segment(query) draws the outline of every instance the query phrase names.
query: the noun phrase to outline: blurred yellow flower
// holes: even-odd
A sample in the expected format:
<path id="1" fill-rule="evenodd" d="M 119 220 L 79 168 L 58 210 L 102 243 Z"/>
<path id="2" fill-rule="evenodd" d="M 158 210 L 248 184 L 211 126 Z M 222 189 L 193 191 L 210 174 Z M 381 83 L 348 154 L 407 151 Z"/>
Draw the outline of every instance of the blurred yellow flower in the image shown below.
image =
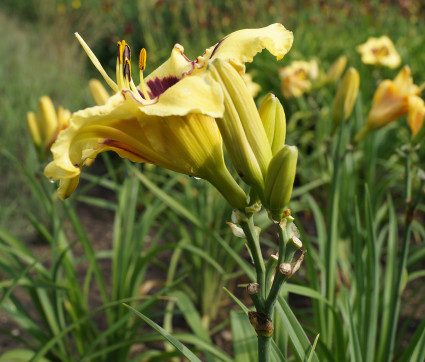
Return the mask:
<path id="1" fill-rule="evenodd" d="M 281 81 L 281 87 L 283 94 L 285 98 L 289 98 L 293 97 L 298 98 L 303 94 L 309 92 L 312 86 L 312 80 L 318 79 L 319 73 L 318 63 L 314 60 L 308 61 L 293 61 L 289 66 L 283 67 L 279 69 L 279 73 Z"/>
<path id="2" fill-rule="evenodd" d="M 357 51 L 361 54 L 361 59 L 363 63 L 368 64 L 383 66 L 394 68 L 398 67 L 401 63 L 401 58 L 396 50 L 394 45 L 390 38 L 384 35 L 378 38 L 372 37 L 368 39 L 366 43 L 362 44 L 357 47 Z"/>
<path id="3" fill-rule="evenodd" d="M 40 157 L 44 159 L 47 155 L 59 132 L 68 127 L 71 115 L 70 111 L 58 106 L 57 110 L 56 110 L 51 99 L 47 96 L 44 96 L 39 99 L 38 106 L 38 111 L 37 115 L 31 111 L 27 113 L 27 122 L 33 142 L 37 149 Z"/>
<path id="4" fill-rule="evenodd" d="M 412 143 L 416 144 L 422 141 L 425 136 L 425 126 L 424 122 L 425 112 L 425 103 L 420 97 L 416 96 L 410 96 L 408 102 L 408 111 L 407 122 L 411 130 L 412 136 Z"/>
<path id="5" fill-rule="evenodd" d="M 374 95 L 372 108 L 369 113 L 365 124 L 355 137 L 355 142 L 357 142 L 364 138 L 369 132 L 381 128 L 390 123 L 407 114 L 408 110 L 409 98 L 419 94 L 420 88 L 414 84 L 409 66 L 405 66 L 398 74 L 394 80 L 385 80 L 380 83 Z"/>
<path id="6" fill-rule="evenodd" d="M 48 178 L 62 180 L 58 191 L 60 198 L 66 198 L 73 192 L 78 183 L 81 168 L 87 160 L 95 158 L 101 151 L 112 150 L 134 162 L 149 162 L 182 173 L 208 180 L 222 193 L 233 207 L 242 209 L 246 204 L 245 194 L 228 172 L 224 162 L 220 133 L 215 119 L 224 116 L 223 91 L 220 85 L 212 79 L 207 69 L 208 63 L 215 59 L 222 59 L 229 62 L 241 76 L 245 71 L 245 62 L 251 62 L 255 54 L 266 48 L 279 59 L 284 56 L 292 44 L 292 34 L 278 23 L 265 28 L 239 31 L 231 34 L 210 48 L 194 61 L 190 61 L 183 53 L 183 47 L 177 44 L 173 48 L 170 58 L 147 77 L 143 78 L 147 53 L 143 49 L 139 56 L 140 86 L 136 87 L 131 76 L 130 49 L 124 41 L 118 43 L 118 51 L 116 71 L 116 82 L 109 77 L 89 47 L 77 33 L 76 36 L 95 66 L 115 93 L 104 105 L 86 109 L 73 114 L 70 127 L 59 135 L 58 139 L 52 148 L 54 159 L 45 169 L 45 174 Z"/>

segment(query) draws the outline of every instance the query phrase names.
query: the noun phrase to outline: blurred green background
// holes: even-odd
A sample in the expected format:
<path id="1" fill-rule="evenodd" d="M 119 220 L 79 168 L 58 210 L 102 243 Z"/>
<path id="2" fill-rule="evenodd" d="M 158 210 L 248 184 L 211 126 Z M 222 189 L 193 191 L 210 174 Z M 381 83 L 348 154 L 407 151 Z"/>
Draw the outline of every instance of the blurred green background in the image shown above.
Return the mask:
<path id="1" fill-rule="evenodd" d="M 61 105 L 73 111 L 93 105 L 88 88 L 88 80 L 93 77 L 101 78 L 74 37 L 74 32 L 79 32 L 90 46 L 106 69 L 113 74 L 115 67 L 116 42 L 124 38 L 136 53 L 144 46 L 148 51 L 146 75 L 168 57 L 175 42 L 182 44 L 188 57 L 193 59 L 230 32 L 243 28 L 261 27 L 278 21 L 294 32 L 295 41 L 292 49 L 282 61 L 276 62 L 267 54 L 261 54 L 248 68 L 262 88 L 258 100 L 267 92 L 274 92 L 283 102 L 288 118 L 297 110 L 298 102 L 284 100 L 281 94 L 277 69 L 296 59 L 317 59 L 321 68 L 326 70 L 337 57 L 344 54 L 348 57 L 348 64 L 359 69 L 362 82 L 370 82 L 370 87 L 362 87 L 363 104 L 368 104 L 379 80 L 394 77 L 396 71 L 380 69 L 378 74 L 375 69 L 362 64 L 354 48 L 371 36 L 388 35 L 394 42 L 405 64 L 410 65 L 416 85 L 424 82 L 425 47 L 425 6 L 422 1 L 340 1 L 254 0 L 232 1 L 218 0 L 206 2 L 199 0 L 178 1 L 162 0 L 117 1 L 99 0 L 31 0 L 26 1 L 2 0 L 0 4 L 0 31 L 2 38 L 0 45 L 0 148 L 10 151 L 29 169 L 37 164 L 26 124 L 26 111 L 36 110 L 38 97 L 49 94 L 56 106 Z M 13 165 L 0 155 L 0 201 L 0 224 L 19 234 L 31 233 L 22 212 L 23 208 L 35 208 L 24 183 Z M 299 134 L 288 135 L 290 143 L 297 144 Z M 328 105 L 321 110 L 326 113 Z"/>

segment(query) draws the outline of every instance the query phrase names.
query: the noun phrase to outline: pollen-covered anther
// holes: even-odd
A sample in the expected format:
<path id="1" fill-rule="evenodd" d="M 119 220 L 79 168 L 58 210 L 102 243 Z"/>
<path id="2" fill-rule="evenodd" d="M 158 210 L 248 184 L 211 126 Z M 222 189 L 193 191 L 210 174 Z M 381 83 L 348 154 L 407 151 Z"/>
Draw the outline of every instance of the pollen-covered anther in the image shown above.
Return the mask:
<path id="1" fill-rule="evenodd" d="M 144 71 L 146 66 L 146 49 L 144 48 L 142 48 L 141 52 L 140 50 L 139 61 L 139 69 L 142 71 Z"/>

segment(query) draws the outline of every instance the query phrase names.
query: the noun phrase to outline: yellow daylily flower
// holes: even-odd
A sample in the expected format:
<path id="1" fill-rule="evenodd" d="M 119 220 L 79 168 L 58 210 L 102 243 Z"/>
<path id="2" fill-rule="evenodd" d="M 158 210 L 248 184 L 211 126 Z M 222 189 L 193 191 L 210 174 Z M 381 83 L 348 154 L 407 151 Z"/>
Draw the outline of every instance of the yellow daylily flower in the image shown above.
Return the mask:
<path id="1" fill-rule="evenodd" d="M 361 55 L 361 59 L 363 63 L 375 65 L 384 66 L 391 68 L 397 68 L 401 63 L 401 58 L 396 50 L 394 45 L 390 38 L 384 35 L 378 38 L 371 37 L 363 44 L 359 45 L 356 49 Z"/>
<path id="2" fill-rule="evenodd" d="M 369 113 L 365 125 L 357 134 L 354 139 L 355 142 L 358 142 L 366 136 L 371 131 L 381 128 L 390 123 L 407 114 L 408 108 L 409 97 L 417 95 L 420 93 L 420 88 L 414 84 L 409 66 L 405 66 L 398 74 L 394 80 L 385 80 L 380 83 L 374 95 L 372 108 Z"/>
<path id="3" fill-rule="evenodd" d="M 289 50 L 292 43 L 292 34 L 278 23 L 265 28 L 252 30 L 241 30 L 231 34 L 215 45 L 207 49 L 202 56 L 193 61 L 184 56 L 182 46 L 175 44 L 169 59 L 147 77 L 143 78 L 147 53 L 142 49 L 139 60 L 139 68 L 141 75 L 140 87 L 136 87 L 131 76 L 130 49 L 124 41 L 118 43 L 117 78 L 116 83 L 109 77 L 93 53 L 80 36 L 75 34 L 93 63 L 115 93 L 105 105 L 89 108 L 73 114 L 70 127 L 61 133 L 52 148 L 54 159 L 45 169 L 45 175 L 52 179 L 61 179 L 61 184 L 58 191 L 61 198 L 67 198 L 75 189 L 82 167 L 88 159 L 94 159 L 101 151 L 112 150 L 134 162 L 149 162 L 182 173 L 206 179 L 219 189 L 233 207 L 241 209 L 245 206 L 246 196 L 231 176 L 224 164 L 220 133 L 214 118 L 222 117 L 224 112 L 223 91 L 219 84 L 214 81 L 206 70 L 209 62 L 215 59 L 222 59 L 229 62 L 242 76 L 245 70 L 245 62 L 252 61 L 254 55 L 265 47 L 279 59 Z"/>
<path id="4" fill-rule="evenodd" d="M 283 67 L 279 69 L 279 73 L 281 81 L 281 87 L 284 97 L 288 99 L 292 97 L 297 98 L 301 96 L 302 94 L 307 93 L 311 90 L 312 85 L 312 81 L 318 78 L 319 74 L 319 70 L 318 66 L 317 61 L 313 60 L 308 62 L 306 61 L 293 61 L 290 65 Z"/>
<path id="5" fill-rule="evenodd" d="M 38 106 L 38 111 L 37 115 L 31 111 L 27 113 L 27 122 L 33 142 L 39 153 L 40 157 L 45 158 L 57 136 L 60 131 L 68 127 L 71 115 L 70 111 L 65 109 L 60 106 L 56 110 L 51 99 L 47 96 L 44 96 L 39 99 Z"/>

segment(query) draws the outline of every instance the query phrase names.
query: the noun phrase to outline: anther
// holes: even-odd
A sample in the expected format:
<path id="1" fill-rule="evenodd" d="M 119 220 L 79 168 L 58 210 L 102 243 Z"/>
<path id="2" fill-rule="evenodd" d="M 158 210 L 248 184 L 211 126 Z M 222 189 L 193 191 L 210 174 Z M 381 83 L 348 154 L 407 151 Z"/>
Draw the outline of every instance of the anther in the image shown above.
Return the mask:
<path id="1" fill-rule="evenodd" d="M 141 52 L 140 50 L 139 61 L 139 69 L 142 71 L 144 71 L 146 66 L 146 52 L 145 48 L 142 48 Z"/>
<path id="2" fill-rule="evenodd" d="M 143 71 L 145 70 L 146 64 L 146 59 L 147 57 L 145 48 L 142 48 L 139 55 L 139 67 L 140 81 L 140 85 L 143 96 L 146 100 L 149 100 L 150 98 L 145 86 L 144 82 Z"/>

